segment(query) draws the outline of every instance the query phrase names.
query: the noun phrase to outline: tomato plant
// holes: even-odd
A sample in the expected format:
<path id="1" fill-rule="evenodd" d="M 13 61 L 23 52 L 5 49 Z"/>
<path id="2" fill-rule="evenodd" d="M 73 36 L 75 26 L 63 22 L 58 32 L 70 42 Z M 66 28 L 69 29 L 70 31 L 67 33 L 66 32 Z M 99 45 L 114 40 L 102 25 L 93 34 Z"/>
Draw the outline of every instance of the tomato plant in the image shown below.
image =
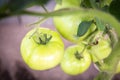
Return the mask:
<path id="1" fill-rule="evenodd" d="M 81 44 L 77 45 L 76 45 L 68 47 L 65 52 L 63 59 L 61 62 L 61 67 L 64 72 L 70 75 L 77 75 L 82 73 L 86 71 L 89 67 L 91 63 L 91 58 L 89 52 L 88 52 L 86 48 L 85 50 L 85 45 Z"/>
<path id="2" fill-rule="evenodd" d="M 55 7 L 55 11 L 48 12 L 45 8 L 43 4 L 48 2 L 48 0 L 43 1 L 39 0 L 35 1 L 31 0 L 28 1 L 20 1 L 20 3 L 25 3 L 25 4 L 21 6 L 17 7 L 15 6 L 20 4 L 16 1 L 10 2 L 4 5 L 2 4 L 3 2 L 0 4 L 0 19 L 4 17 L 16 15 L 20 15 L 25 14 L 29 15 L 42 16 L 41 22 L 46 19 L 50 17 L 54 18 L 54 23 L 57 30 L 60 34 L 64 38 L 71 42 L 73 42 L 77 46 L 72 46 L 67 48 L 64 55 L 64 45 L 60 38 L 60 36 L 55 32 L 47 29 L 39 28 L 37 31 L 33 30 L 27 33 L 27 34 L 24 38 L 21 45 L 21 51 L 23 59 L 32 69 L 39 70 L 44 70 L 49 69 L 54 67 L 58 64 L 61 63 L 61 67 L 64 71 L 65 72 L 69 74 L 74 75 L 80 74 L 87 70 L 91 62 L 90 57 L 88 53 L 90 53 L 94 64 L 100 69 L 100 73 L 96 76 L 94 80 L 112 80 L 113 76 L 117 73 L 119 72 L 119 64 L 120 58 L 119 60 L 120 54 L 120 28 L 119 30 L 120 22 L 120 8 L 120 1 L 118 0 L 56 0 L 57 3 Z M 34 4 L 39 5 L 47 12 L 35 12 L 27 10 L 26 7 L 31 6 L 30 4 L 34 5 Z M 80 53 L 83 49 L 83 45 L 79 45 L 83 42 L 86 47 L 85 51 L 86 52 L 82 53 L 82 58 Z M 95 32 L 97 31 L 101 31 L 105 33 L 100 36 Z M 104 34 L 108 34 L 108 39 L 105 39 Z M 82 64 L 87 65 L 83 67 L 80 65 Z M 88 63 L 84 60 L 86 60 L 89 59 Z M 36 24 L 40 24 L 38 21 Z M 71 65 L 74 63 L 75 61 L 75 65 Z M 81 67 L 81 69 L 78 68 Z M 115 68 L 116 66 L 117 70 Z M 91 38 L 90 40 L 88 39 Z M 87 59 L 85 58 L 88 57 Z"/>
<path id="3" fill-rule="evenodd" d="M 31 68 L 35 70 L 44 70 L 52 68 L 59 64 L 63 56 L 64 52 L 64 45 L 61 39 L 59 34 L 49 29 L 45 28 L 37 28 L 37 30 L 35 29 L 32 30 L 27 33 L 23 39 L 21 45 L 21 54 L 23 59 L 27 65 Z"/>

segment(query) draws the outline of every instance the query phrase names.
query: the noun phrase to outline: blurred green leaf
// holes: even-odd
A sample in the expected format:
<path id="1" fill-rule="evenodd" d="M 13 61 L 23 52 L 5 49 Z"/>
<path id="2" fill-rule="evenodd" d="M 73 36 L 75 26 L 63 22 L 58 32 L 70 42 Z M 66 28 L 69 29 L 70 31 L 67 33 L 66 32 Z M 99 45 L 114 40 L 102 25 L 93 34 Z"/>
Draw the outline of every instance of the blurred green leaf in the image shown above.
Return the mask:
<path id="1" fill-rule="evenodd" d="M 84 0 L 81 2 L 81 6 L 87 8 L 91 8 L 92 7 L 90 1 L 88 0 Z"/>
<path id="2" fill-rule="evenodd" d="M 15 11 L 13 12 L 19 11 L 27 7 L 28 6 L 32 5 L 34 2 L 34 0 L 10 0 L 8 4 L 10 12 L 11 11 Z"/>
<path id="3" fill-rule="evenodd" d="M 25 8 L 30 7 L 34 5 L 43 5 L 47 3 L 47 2 L 51 0 L 10 0 L 8 4 L 10 10 L 13 11 L 20 11 L 24 9 Z"/>
<path id="4" fill-rule="evenodd" d="M 42 6 L 48 3 L 50 0 L 0 0 L 0 19 L 11 16 L 11 15 L 15 15 L 20 13 L 22 11 L 29 7 L 31 7 L 37 5 Z"/>
<path id="5" fill-rule="evenodd" d="M 1 7 L 6 4 L 8 0 L 0 0 L 0 7 Z"/>
<path id="6" fill-rule="evenodd" d="M 112 1 L 113 0 L 83 0 L 81 6 L 87 8 L 96 8 L 104 11 L 108 11 L 108 7 Z"/>
<path id="7" fill-rule="evenodd" d="M 105 72 L 100 72 L 95 78 L 94 80 L 111 80 L 111 75 Z"/>
<path id="8" fill-rule="evenodd" d="M 102 7 L 109 6 L 112 1 L 113 0 L 99 0 L 100 2 L 100 6 Z"/>
<path id="9" fill-rule="evenodd" d="M 109 10 L 109 12 L 113 15 L 120 21 L 120 0 L 113 0 L 110 5 Z"/>

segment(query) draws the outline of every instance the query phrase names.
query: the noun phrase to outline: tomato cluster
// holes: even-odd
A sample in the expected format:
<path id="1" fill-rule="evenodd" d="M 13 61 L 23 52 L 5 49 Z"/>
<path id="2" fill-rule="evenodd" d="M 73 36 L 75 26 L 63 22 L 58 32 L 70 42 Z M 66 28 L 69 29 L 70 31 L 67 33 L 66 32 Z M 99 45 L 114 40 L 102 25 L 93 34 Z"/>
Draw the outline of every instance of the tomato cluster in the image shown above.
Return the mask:
<path id="1" fill-rule="evenodd" d="M 54 17 L 54 23 L 56 28 L 59 33 L 56 32 L 46 28 L 40 28 L 34 29 L 28 32 L 23 39 L 21 45 L 21 51 L 22 57 L 26 64 L 28 64 L 29 67 L 35 70 L 45 70 L 53 68 L 59 64 L 60 64 L 62 70 L 66 73 L 70 75 L 77 75 L 82 73 L 86 71 L 89 67 L 91 63 L 91 62 L 98 63 L 96 62 L 100 63 L 104 62 L 104 59 L 109 56 L 112 50 L 111 41 L 111 40 L 107 34 L 107 30 L 109 29 L 104 29 L 103 31 L 99 30 L 94 20 L 94 17 L 89 16 L 85 17 L 80 16 L 82 15 L 76 14 L 78 15 L 71 15 L 56 17 Z M 72 7 L 79 7 L 81 0 L 74 0 L 76 1 L 68 0 L 63 0 L 63 4 L 58 4 L 55 6 L 55 10 Z M 79 26 L 82 22 L 86 22 L 84 21 L 88 22 L 91 21 L 90 27 L 84 35 L 80 36 L 77 35 L 78 29 L 80 29 Z M 65 50 L 64 49 L 64 44 L 62 40 L 61 41 L 60 34 L 62 37 L 73 43 L 76 45 L 70 46 Z M 120 72 L 119 67 L 118 68 L 117 73 Z M 79 2 L 79 3 L 76 2 L 80 1 Z"/>

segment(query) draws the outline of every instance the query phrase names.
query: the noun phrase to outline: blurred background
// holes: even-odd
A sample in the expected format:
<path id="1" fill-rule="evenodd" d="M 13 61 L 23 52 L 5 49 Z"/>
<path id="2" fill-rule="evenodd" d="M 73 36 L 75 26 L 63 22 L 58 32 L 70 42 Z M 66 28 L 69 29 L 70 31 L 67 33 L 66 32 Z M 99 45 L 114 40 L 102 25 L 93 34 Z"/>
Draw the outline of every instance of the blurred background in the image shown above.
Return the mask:
<path id="1" fill-rule="evenodd" d="M 26 15 L 21 15 L 23 16 L 17 16 L 5 18 L 1 20 L 0 21 L 0 80 L 93 80 L 93 79 L 98 73 L 98 72 L 94 67 L 92 63 L 90 67 L 85 73 L 75 76 L 71 76 L 64 73 L 61 69 L 59 65 L 56 67 L 52 69 L 44 71 L 36 71 L 29 68 L 24 62 L 21 57 L 20 48 L 21 41 L 24 36 L 29 30 L 33 28 L 34 27 L 27 27 L 27 25 L 28 25 L 35 22 L 40 19 L 39 17 L 35 17 Z M 40 25 L 40 26 L 49 28 L 53 30 L 56 30 L 53 23 L 52 18 L 50 18 Z M 55 5 L 56 4 L 54 0 L 52 0 L 47 4 L 44 6 L 49 10 L 47 11 L 52 11 Z M 27 9 L 31 10 L 40 11 L 44 11 L 43 9 L 38 6 L 35 6 Z M 73 44 L 67 41 L 68 40 L 63 39 L 64 43 L 65 43 L 65 47 L 66 47 Z M 113 80 L 120 80 L 119 76 L 120 76 L 118 73 L 114 78 Z"/>

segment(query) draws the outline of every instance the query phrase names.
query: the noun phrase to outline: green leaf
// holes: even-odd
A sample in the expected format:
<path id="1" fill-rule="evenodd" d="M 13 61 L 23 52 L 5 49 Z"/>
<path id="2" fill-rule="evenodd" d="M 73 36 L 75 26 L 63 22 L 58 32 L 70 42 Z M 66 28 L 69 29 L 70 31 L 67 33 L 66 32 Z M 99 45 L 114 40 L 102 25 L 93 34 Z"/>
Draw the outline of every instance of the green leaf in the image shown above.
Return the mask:
<path id="1" fill-rule="evenodd" d="M 109 10 L 107 9 L 110 4 L 112 1 L 113 0 L 83 0 L 81 6 L 87 8 L 93 8 L 102 10 L 106 11 L 104 10 Z"/>
<path id="2" fill-rule="evenodd" d="M 99 19 L 97 18 L 95 18 L 96 25 L 99 30 L 104 31 L 105 29 L 104 23 Z"/>
<path id="3" fill-rule="evenodd" d="M 89 8 L 98 8 L 98 6 L 97 3 L 99 3 L 95 1 L 97 0 L 83 0 L 81 4 L 82 7 Z"/>
<path id="4" fill-rule="evenodd" d="M 22 11 L 29 7 L 36 5 L 42 6 L 46 4 L 50 1 L 52 0 L 0 0 L 0 19 L 11 16 L 11 14 L 14 15 L 18 14 Z"/>
<path id="5" fill-rule="evenodd" d="M 89 0 L 84 0 L 81 2 L 81 6 L 87 8 L 92 8 L 92 7 Z"/>
<path id="6" fill-rule="evenodd" d="M 109 10 L 109 12 L 113 15 L 120 21 L 120 0 L 113 0 L 110 5 Z"/>
<path id="7" fill-rule="evenodd" d="M 105 5 L 105 6 L 101 8 L 102 11 L 109 12 L 109 6 Z"/>
<path id="8" fill-rule="evenodd" d="M 92 23 L 92 21 L 84 21 L 80 23 L 78 28 L 77 35 L 77 36 L 81 37 L 82 36 L 87 32 L 89 28 Z"/>
<path id="9" fill-rule="evenodd" d="M 108 6 L 109 6 L 112 1 L 113 0 L 101 0 L 101 7 Z"/>
<path id="10" fill-rule="evenodd" d="M 89 0 L 92 7 L 93 8 L 98 8 L 98 6 L 96 0 Z"/>
<path id="11" fill-rule="evenodd" d="M 10 0 L 9 4 L 8 4 L 10 11 L 15 11 L 13 12 L 18 11 L 19 11 L 23 9 L 27 6 L 33 3 L 35 1 L 33 0 Z"/>

